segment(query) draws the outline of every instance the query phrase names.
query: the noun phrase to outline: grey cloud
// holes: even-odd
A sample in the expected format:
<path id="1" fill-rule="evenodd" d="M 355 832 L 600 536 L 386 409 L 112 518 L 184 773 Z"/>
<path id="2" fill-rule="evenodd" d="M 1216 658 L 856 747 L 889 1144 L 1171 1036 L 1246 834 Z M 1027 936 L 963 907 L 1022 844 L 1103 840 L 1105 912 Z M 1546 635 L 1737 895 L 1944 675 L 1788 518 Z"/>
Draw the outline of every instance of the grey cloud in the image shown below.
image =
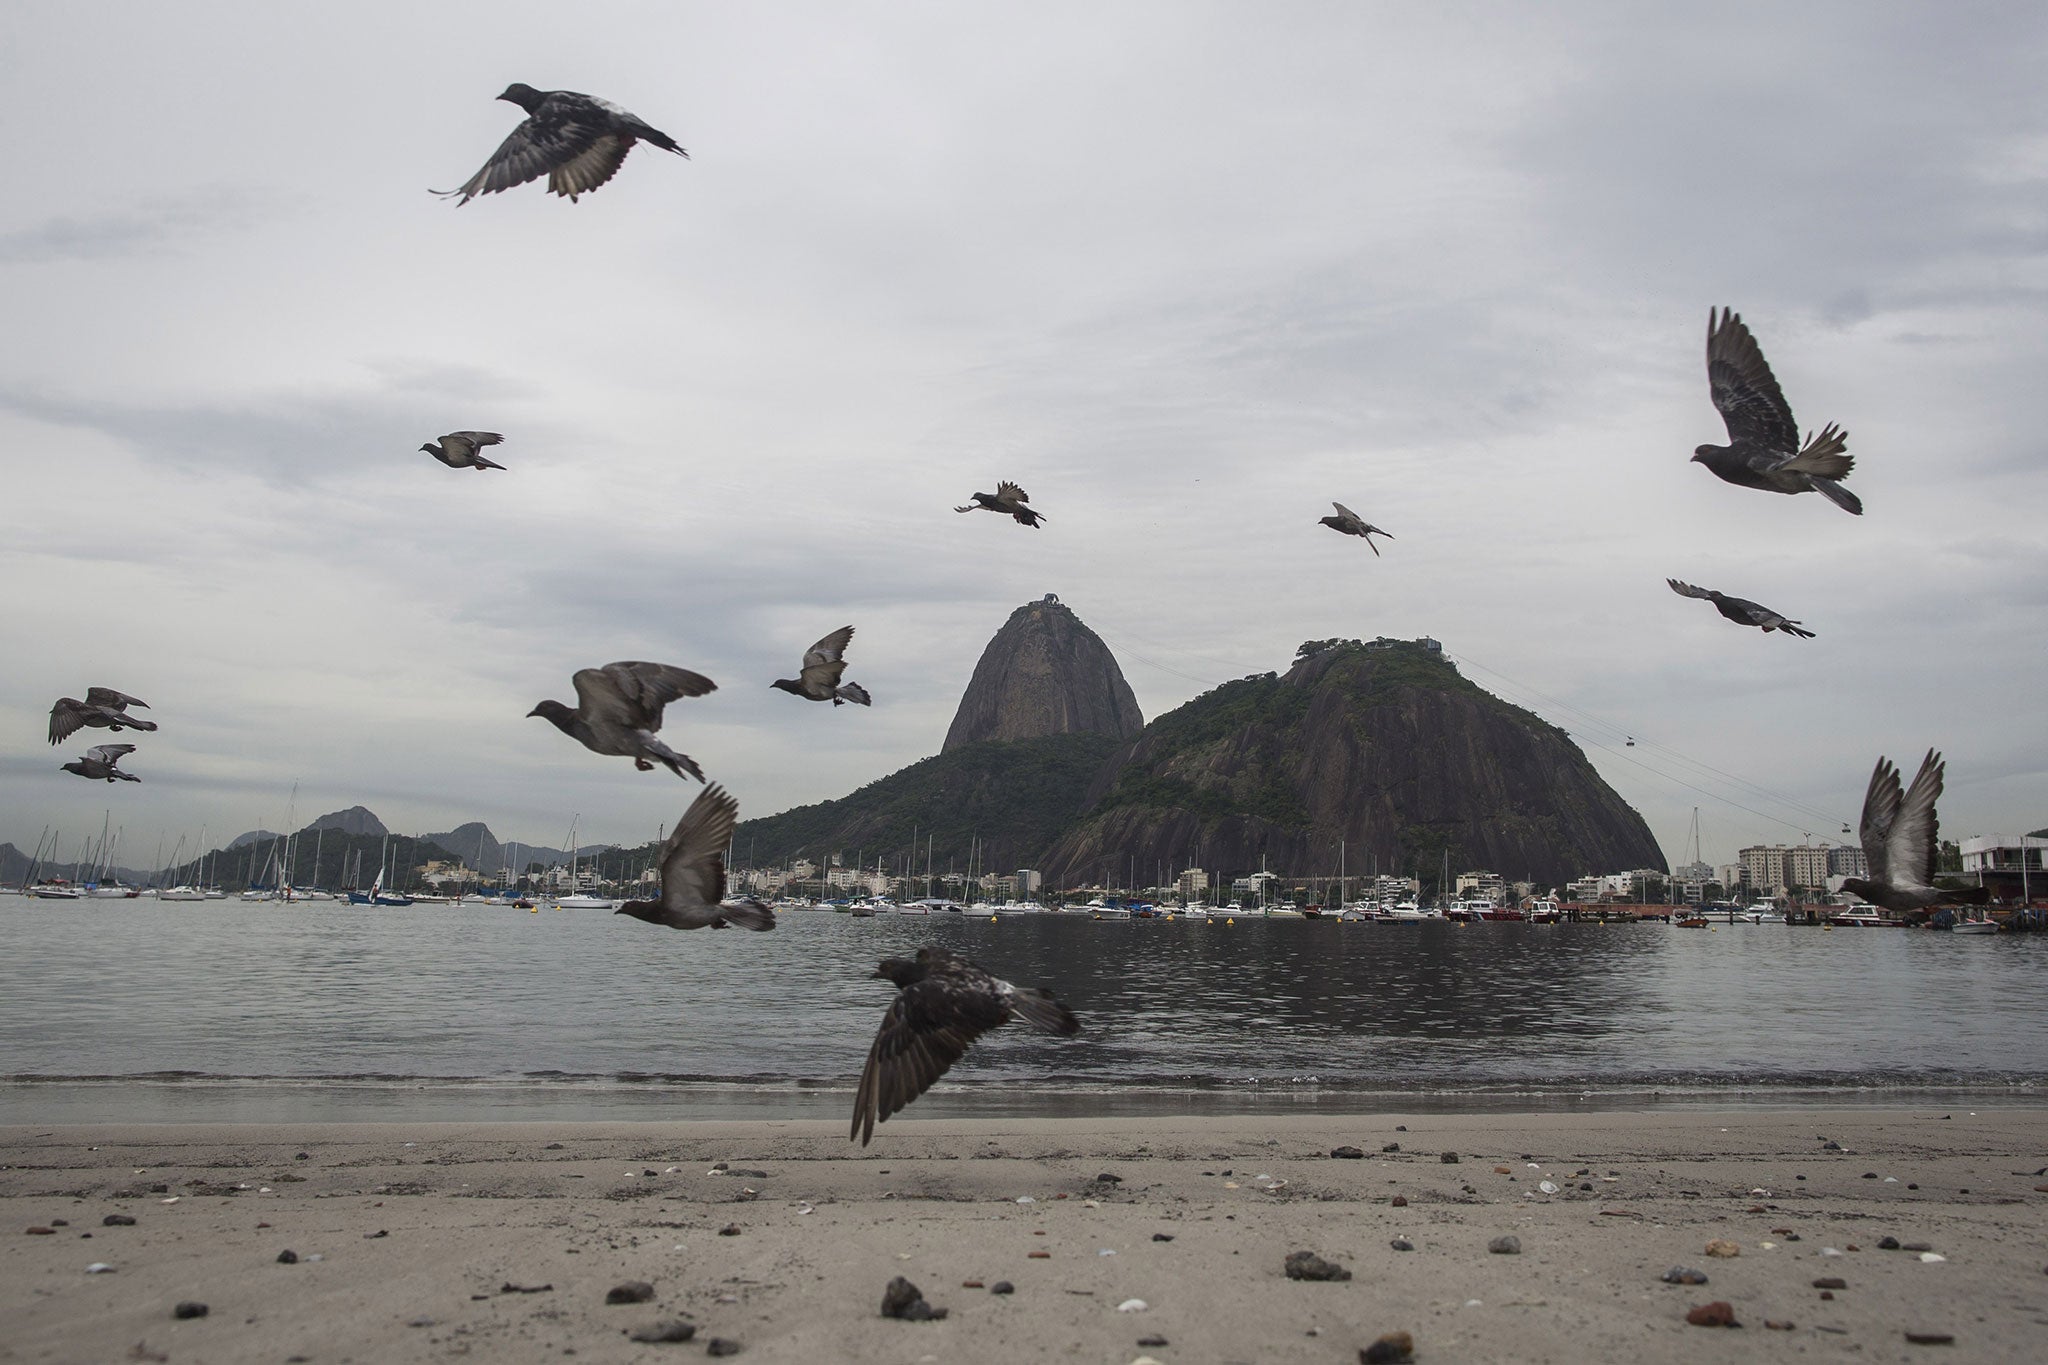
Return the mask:
<path id="1" fill-rule="evenodd" d="M 90 215 L 60 216 L 0 233 L 0 264 L 45 264 L 66 261 L 101 261 L 118 258 L 172 253 L 189 244 L 223 233 L 236 231 L 304 207 L 304 200 L 275 190 L 232 186 L 221 186 L 183 194 L 151 197 L 128 208 L 112 209 Z"/>

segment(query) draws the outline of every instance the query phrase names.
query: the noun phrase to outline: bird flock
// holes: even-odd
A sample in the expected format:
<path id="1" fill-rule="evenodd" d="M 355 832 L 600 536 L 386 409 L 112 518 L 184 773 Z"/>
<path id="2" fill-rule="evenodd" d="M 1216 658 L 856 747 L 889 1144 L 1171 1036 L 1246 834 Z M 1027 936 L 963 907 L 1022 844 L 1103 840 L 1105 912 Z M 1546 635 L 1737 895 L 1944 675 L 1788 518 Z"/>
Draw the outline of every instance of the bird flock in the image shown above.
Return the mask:
<path id="1" fill-rule="evenodd" d="M 912 959 L 886 958 L 873 975 L 898 987 L 870 1050 L 858 1084 L 850 1137 L 867 1144 L 876 1126 L 918 1098 L 963 1055 L 977 1036 L 1014 1018 L 1063 1037 L 1080 1031 L 1077 1018 L 1047 990 L 1014 986 L 958 954 L 926 946 Z M 1692 458 L 1726 483 L 1790 496 L 1813 491 L 1854 516 L 1863 503 L 1841 483 L 1853 470 L 1846 431 L 1832 423 L 1802 441 L 1791 408 L 1742 317 L 1726 307 L 1709 312 L 1706 353 L 1710 397 L 1727 430 L 1729 445 L 1698 445 Z M 479 170 L 456 190 L 431 192 L 462 204 L 546 177 L 548 192 L 575 201 L 610 181 L 639 142 L 688 158 L 673 138 L 617 104 L 573 91 L 543 91 L 515 82 L 499 96 L 527 114 Z M 578 704 L 545 699 L 530 710 L 596 754 L 629 758 L 640 772 L 663 766 L 678 776 L 707 781 L 700 765 L 658 737 L 667 705 L 716 691 L 714 681 L 688 669 L 654 662 L 624 661 L 578 670 L 571 677 Z M 1880 758 L 1866 794 L 1860 832 L 1870 876 L 1846 881 L 1845 889 L 1886 908 L 1919 913 L 1945 901 L 1984 900 L 1984 891 L 1947 892 L 1932 885 L 1944 762 L 1931 750 L 1908 790 L 1888 759 Z M 659 899 L 624 902 L 615 913 L 675 929 L 776 927 L 774 909 L 752 896 L 728 900 L 724 857 L 738 819 L 738 803 L 722 786 L 707 783 L 666 838 L 659 855 Z M 828 633 L 805 652 L 797 677 L 773 680 L 770 686 L 815 703 L 872 705 L 867 689 L 843 678 L 853 625 Z M 141 700 L 97 685 L 82 700 L 61 697 L 50 710 L 49 740 L 54 746 L 84 727 L 154 731 L 157 724 L 128 714 Z M 1667 578 L 1673 593 L 1709 601 L 1723 617 L 1738 624 L 1810 639 L 1801 623 L 1752 601 Z M 498 432 L 459 430 L 418 447 L 451 469 L 506 470 L 480 452 L 505 442 Z M 1046 520 L 1019 485 L 1005 479 L 955 512 L 990 511 L 1035 530 Z M 95 781 L 139 781 L 117 766 L 134 744 L 99 745 L 61 769 Z M 1318 523 L 1362 540 L 1380 557 L 1372 536 L 1394 537 L 1340 503 Z"/>

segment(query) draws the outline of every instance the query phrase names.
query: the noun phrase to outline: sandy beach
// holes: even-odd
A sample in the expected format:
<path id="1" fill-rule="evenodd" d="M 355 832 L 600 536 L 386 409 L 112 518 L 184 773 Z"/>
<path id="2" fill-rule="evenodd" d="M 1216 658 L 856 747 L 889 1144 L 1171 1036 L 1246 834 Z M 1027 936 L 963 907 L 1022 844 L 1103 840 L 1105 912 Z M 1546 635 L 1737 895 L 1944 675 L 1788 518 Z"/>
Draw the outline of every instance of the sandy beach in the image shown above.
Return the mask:
<path id="1" fill-rule="evenodd" d="M 451 1359 L 652 1361 L 703 1356 L 715 1338 L 760 1361 L 1352 1362 L 1384 1332 L 1408 1332 L 1422 1361 L 2034 1360 L 2048 1334 L 2048 1111 L 2008 1107 L 1981 1111 L 1789 1109 L 1586 1114 L 891 1122 L 864 1151 L 836 1123 L 757 1123 L 11 1127 L 0 1129 L 0 1358 L 8 1361 L 377 1362 Z M 904 1322 L 880 1316 L 885 1285 L 903 1275 L 946 1319 Z M 1348 1282 L 1290 1281 L 1282 1264 L 1308 1250 L 1351 1272 Z M 1717 1300 L 1731 1304 L 1740 1328 L 1689 1326 L 1688 1310 Z M 628 1334 L 672 1322 L 695 1328 L 686 1343 L 639 1343 Z M 645 1302 L 607 1304 L 608 1292 L 631 1281 L 652 1286 Z M 1672 1266 L 1704 1271 L 1706 1285 L 1664 1283 Z M 186 1301 L 208 1305 L 204 1317 L 175 1317 Z M 1488 1251 L 1511 1235 L 1519 1253 Z"/>

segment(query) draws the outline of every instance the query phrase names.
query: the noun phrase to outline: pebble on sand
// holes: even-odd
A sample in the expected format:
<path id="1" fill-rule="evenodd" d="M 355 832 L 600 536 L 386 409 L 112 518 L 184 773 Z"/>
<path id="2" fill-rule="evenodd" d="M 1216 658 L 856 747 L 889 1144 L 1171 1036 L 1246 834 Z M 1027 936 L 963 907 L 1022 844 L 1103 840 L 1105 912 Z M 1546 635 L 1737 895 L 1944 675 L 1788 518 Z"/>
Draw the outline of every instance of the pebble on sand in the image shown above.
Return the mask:
<path id="1" fill-rule="evenodd" d="M 102 1220 L 102 1226 L 108 1227 L 121 1226 L 132 1226 L 136 1224 L 136 1218 L 130 1215 L 113 1213 L 105 1216 Z"/>
<path id="2" fill-rule="evenodd" d="M 1151 1235 L 1151 1241 L 1159 1243 L 1170 1242 L 1175 1239 L 1173 1234 L 1158 1233 L 1156 1232 Z"/>
<path id="3" fill-rule="evenodd" d="M 1406 1207 L 1409 1202 L 1405 1196 L 1397 1194 L 1392 1196 L 1389 1202 L 1391 1207 Z"/>
<path id="4" fill-rule="evenodd" d="M 1741 1248 L 1737 1243 L 1723 1239 L 1715 1239 L 1709 1241 L 1704 1248 L 1705 1254 L 1711 1257 L 1724 1258 L 1739 1257 Z"/>
<path id="5" fill-rule="evenodd" d="M 1317 1281 L 1350 1281 L 1353 1275 L 1348 1269 L 1327 1260 L 1313 1252 L 1304 1250 L 1288 1254 L 1284 1263 L 1284 1273 L 1290 1280 Z"/>
<path id="6" fill-rule="evenodd" d="M 298 1254 L 289 1248 L 280 1252 L 276 1258 L 276 1262 L 280 1264 L 296 1264 L 299 1260 Z"/>
<path id="7" fill-rule="evenodd" d="M 184 1320 L 206 1317 L 210 1310 L 206 1303 L 197 1301 L 181 1301 L 174 1306 L 173 1314 L 175 1319 Z"/>
<path id="8" fill-rule="evenodd" d="M 632 1341 L 643 1343 L 678 1343 L 691 1341 L 696 1333 L 696 1325 L 678 1320 L 673 1320 L 631 1330 L 628 1334 Z"/>
<path id="9" fill-rule="evenodd" d="M 1517 1236 L 1511 1234 L 1497 1237 L 1489 1241 L 1487 1248 L 1489 1253 L 1506 1255 L 1521 1254 L 1521 1245 Z"/>
<path id="10" fill-rule="evenodd" d="M 1834 1290 L 1846 1289 L 1846 1280 L 1841 1277 L 1819 1277 L 1812 1281 L 1812 1287 L 1817 1289 Z"/>
<path id="11" fill-rule="evenodd" d="M 38 1236 L 48 1236 L 55 1235 L 55 1229 L 50 1227 L 37 1225 L 28 1227 L 25 1231 L 25 1235 Z"/>
<path id="12" fill-rule="evenodd" d="M 1359 1352 L 1360 1365 L 1397 1365 L 1412 1358 L 1414 1348 L 1411 1334 L 1404 1330 L 1384 1334 Z"/>
<path id="13" fill-rule="evenodd" d="M 1414 1247 L 1412 1242 L 1404 1238 L 1393 1238 L 1390 1243 L 1391 1249 L 1400 1252 L 1412 1251 Z"/>
<path id="14" fill-rule="evenodd" d="M 1909 1343 L 1920 1345 L 1952 1345 L 1955 1339 L 1952 1333 L 1916 1331 L 1908 1330 L 1903 1334 Z"/>
<path id="15" fill-rule="evenodd" d="M 1458 1154 L 1454 1151 L 1446 1151 L 1441 1154 L 1439 1159 L 1441 1164 L 1459 1164 L 1460 1158 Z"/>
<path id="16" fill-rule="evenodd" d="M 707 1345 L 707 1355 L 715 1357 L 722 1357 L 736 1355 L 740 1353 L 742 1349 L 741 1343 L 734 1340 L 722 1338 L 712 1338 Z"/>
<path id="17" fill-rule="evenodd" d="M 1667 1283 L 1689 1285 L 1703 1285 L 1709 1282 L 1708 1277 L 1704 1272 L 1692 1267 L 1674 1266 L 1664 1272 L 1660 1279 Z"/>
<path id="18" fill-rule="evenodd" d="M 610 1305 L 632 1304 L 650 1301 L 655 1295 L 653 1284 L 642 1281 L 622 1282 L 608 1290 L 605 1297 L 605 1304 Z"/>
<path id="19" fill-rule="evenodd" d="M 109 1263 L 96 1262 L 88 1265 L 85 1269 L 85 1274 L 106 1274 L 115 1272 L 115 1267 Z"/>
<path id="20" fill-rule="evenodd" d="M 1142 1348 L 1150 1348 L 1165 1347 L 1171 1344 L 1168 1339 L 1160 1335 L 1150 1335 L 1139 1338 L 1136 1344 Z"/>
<path id="21" fill-rule="evenodd" d="M 1014 1286 L 1011 1282 L 1005 1280 L 996 1282 L 989 1287 L 989 1293 L 997 1295 L 1009 1295 L 1014 1293 Z"/>
<path id="22" fill-rule="evenodd" d="M 1331 1158 L 1336 1159 L 1356 1160 L 1363 1159 L 1365 1154 L 1359 1147 L 1345 1145 L 1333 1149 L 1330 1153 Z"/>
<path id="23" fill-rule="evenodd" d="M 1716 1301 L 1694 1307 L 1687 1312 L 1687 1322 L 1692 1325 L 1706 1327 L 1735 1327 L 1740 1325 L 1730 1304 L 1724 1301 Z"/>
<path id="24" fill-rule="evenodd" d="M 916 1285 L 900 1275 L 892 1278 L 886 1287 L 880 1310 L 882 1317 L 908 1321 L 926 1321 L 943 1319 L 949 1314 L 947 1309 L 934 1307 L 927 1302 Z"/>
<path id="25" fill-rule="evenodd" d="M 1149 1310 L 1149 1304 L 1145 1300 L 1138 1298 L 1130 1298 L 1118 1304 L 1116 1311 L 1123 1313 L 1130 1313 L 1143 1312 Z"/>

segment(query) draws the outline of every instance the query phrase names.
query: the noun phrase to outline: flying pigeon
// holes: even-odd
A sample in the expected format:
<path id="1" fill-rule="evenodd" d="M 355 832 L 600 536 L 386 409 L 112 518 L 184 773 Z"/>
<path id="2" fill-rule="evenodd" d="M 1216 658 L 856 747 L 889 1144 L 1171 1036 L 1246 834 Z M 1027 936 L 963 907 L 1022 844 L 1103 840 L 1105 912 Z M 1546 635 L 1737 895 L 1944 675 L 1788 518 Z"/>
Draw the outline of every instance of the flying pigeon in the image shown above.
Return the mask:
<path id="1" fill-rule="evenodd" d="M 1029 495 L 1017 485 L 1008 481 L 999 481 L 995 495 L 978 492 L 971 495 L 973 500 L 969 505 L 956 507 L 954 511 L 963 513 L 984 509 L 1011 516 L 1020 523 L 1035 528 L 1045 518 L 1028 505 Z"/>
<path id="2" fill-rule="evenodd" d="M 858 1085 L 850 1135 L 867 1146 L 876 1124 L 899 1112 L 930 1088 L 982 1033 L 1017 1017 L 1049 1032 L 1070 1037 L 1081 1030 L 1077 1018 L 1046 989 L 1015 987 L 962 956 L 940 948 L 922 947 L 914 960 L 886 957 L 873 975 L 894 982 L 899 988 L 871 1048 Z"/>
<path id="3" fill-rule="evenodd" d="M 50 710 L 49 743 L 55 746 L 84 726 L 107 728 L 116 733 L 125 728 L 141 731 L 155 731 L 158 727 L 155 722 L 130 716 L 126 713 L 129 706 L 147 707 L 147 703 L 110 688 L 95 686 L 88 689 L 84 702 L 68 697 L 60 698 Z"/>
<path id="4" fill-rule="evenodd" d="M 829 634 L 806 651 L 799 678 L 775 680 L 770 686 L 813 701 L 829 701 L 836 707 L 848 701 L 865 706 L 871 705 L 871 698 L 865 689 L 856 683 L 839 681 L 846 667 L 843 653 L 855 630 L 849 624 Z"/>
<path id="5" fill-rule="evenodd" d="M 108 782 L 120 781 L 139 782 L 139 777 L 119 769 L 117 765 L 121 757 L 134 751 L 136 745 L 119 743 L 91 747 L 83 758 L 60 766 L 64 770 L 89 779 L 103 779 Z"/>
<path id="6" fill-rule="evenodd" d="M 1791 620 L 1755 602 L 1725 595 L 1717 591 L 1700 588 L 1668 577 L 1666 582 L 1674 592 L 1686 597 L 1710 600 L 1723 617 L 1738 624 L 1758 627 L 1766 633 L 1776 630 L 1804 638 L 1814 638 L 1814 632 L 1802 629 L 1799 622 Z"/>
<path id="7" fill-rule="evenodd" d="M 580 702 L 574 710 L 560 701 L 546 700 L 537 704 L 527 716 L 541 716 L 597 754 L 632 757 L 638 770 L 649 771 L 657 761 L 682 777 L 685 773 L 703 782 L 703 770 L 688 756 L 674 752 L 656 737 L 665 705 L 680 698 L 700 696 L 716 689 L 713 681 L 689 670 L 650 662 L 625 661 L 577 671 L 571 678 Z"/>
<path id="8" fill-rule="evenodd" d="M 459 431 L 443 435 L 437 444 L 430 441 L 419 448 L 451 468 L 471 467 L 477 470 L 492 469 L 505 470 L 503 466 L 481 456 L 479 448 L 503 443 L 504 436 L 493 432 Z"/>
<path id="9" fill-rule="evenodd" d="M 610 101 L 571 91 L 540 91 L 522 83 L 513 83 L 497 98 L 520 105 L 528 114 L 475 175 L 456 191 L 432 191 L 445 198 L 459 195 L 458 206 L 479 195 L 503 191 L 548 174 L 549 192 L 576 200 L 580 194 L 592 191 L 610 181 L 635 143 L 640 140 L 688 159 L 688 153 L 667 135 Z"/>
<path id="10" fill-rule="evenodd" d="M 1327 515 L 1319 519 L 1319 523 L 1330 527 L 1338 532 L 1363 538 L 1376 555 L 1380 553 L 1370 538 L 1374 533 L 1392 539 L 1390 533 L 1368 523 L 1342 504 L 1332 501 L 1338 515 Z"/>
<path id="11" fill-rule="evenodd" d="M 661 891 L 658 901 L 627 901 L 614 912 L 680 930 L 737 925 L 760 932 L 774 929 L 777 922 L 772 908 L 755 898 L 725 901 L 726 881 L 724 855 L 737 821 L 737 801 L 720 786 L 712 784 L 699 793 L 662 846 L 659 863 Z"/>
<path id="12" fill-rule="evenodd" d="M 1880 757 L 1872 775 L 1861 814 L 1859 834 L 1870 878 L 1845 877 L 1842 889 L 1889 910 L 1921 913 L 1943 903 L 1982 903 L 1988 899 L 1987 887 L 1946 890 L 1933 886 L 1939 833 L 1935 805 L 1943 789 L 1945 765 L 1940 755 L 1930 748 L 1910 788 L 1901 796 L 1900 774 L 1887 758 Z"/>
<path id="13" fill-rule="evenodd" d="M 1724 306 L 1717 315 L 1711 309 L 1707 345 L 1708 372 L 1713 403 L 1722 416 L 1731 440 L 1730 446 L 1699 445 L 1693 458 L 1722 480 L 1745 487 L 1787 494 L 1817 491 L 1849 513 L 1862 515 L 1861 500 L 1837 481 L 1849 475 L 1854 461 L 1846 452 L 1847 433 L 1831 423 L 1802 446 L 1794 416 L 1761 351 L 1742 319 Z"/>

